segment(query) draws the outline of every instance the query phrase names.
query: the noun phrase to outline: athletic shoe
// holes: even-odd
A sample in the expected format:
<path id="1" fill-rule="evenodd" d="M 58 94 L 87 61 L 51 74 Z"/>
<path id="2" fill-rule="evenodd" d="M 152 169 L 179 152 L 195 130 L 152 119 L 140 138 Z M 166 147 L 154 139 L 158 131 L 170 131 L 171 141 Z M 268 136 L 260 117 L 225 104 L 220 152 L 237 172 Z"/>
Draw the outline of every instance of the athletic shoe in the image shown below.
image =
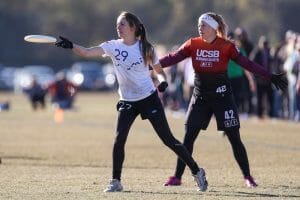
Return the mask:
<path id="1" fill-rule="evenodd" d="M 196 175 L 193 175 L 194 179 L 197 184 L 198 188 L 199 186 L 199 191 L 206 191 L 207 189 L 208 183 L 205 176 L 205 172 L 203 168 L 200 168 Z"/>
<path id="2" fill-rule="evenodd" d="M 246 186 L 250 188 L 254 188 L 258 186 L 256 182 L 254 180 L 252 176 L 246 176 L 245 178 L 245 182 Z"/>
<path id="3" fill-rule="evenodd" d="M 174 176 L 170 176 L 172 177 L 169 177 L 168 181 L 163 185 L 165 186 L 177 186 L 181 185 L 181 180 L 178 178 Z"/>
<path id="4" fill-rule="evenodd" d="M 121 192 L 123 190 L 123 186 L 121 185 L 120 181 L 116 179 L 112 179 L 109 184 L 108 187 L 102 192 Z"/>

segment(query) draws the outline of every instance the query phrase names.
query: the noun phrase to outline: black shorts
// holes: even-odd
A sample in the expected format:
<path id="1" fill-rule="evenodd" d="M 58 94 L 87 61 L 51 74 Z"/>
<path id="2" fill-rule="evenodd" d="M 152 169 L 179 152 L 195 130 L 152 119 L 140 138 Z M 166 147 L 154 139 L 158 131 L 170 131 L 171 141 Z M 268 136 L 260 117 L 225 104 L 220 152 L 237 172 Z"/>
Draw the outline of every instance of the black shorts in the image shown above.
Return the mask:
<path id="1" fill-rule="evenodd" d="M 197 127 L 201 129 L 206 130 L 213 115 L 215 116 L 217 123 L 217 130 L 223 131 L 235 129 L 239 129 L 240 125 L 237 108 L 232 94 L 228 94 L 225 96 L 220 96 L 206 97 L 200 96 L 196 97 L 194 94 L 191 99 L 187 115 L 186 125 L 188 126 Z"/>
<path id="2" fill-rule="evenodd" d="M 140 114 L 142 119 L 148 119 L 152 117 L 154 117 L 160 114 L 164 113 L 164 109 L 161 102 L 160 97 L 159 99 L 158 94 L 156 90 L 154 93 L 144 99 L 137 101 L 133 102 L 121 100 L 117 103 L 117 108 L 118 112 L 126 112 L 136 114 L 136 115 Z"/>

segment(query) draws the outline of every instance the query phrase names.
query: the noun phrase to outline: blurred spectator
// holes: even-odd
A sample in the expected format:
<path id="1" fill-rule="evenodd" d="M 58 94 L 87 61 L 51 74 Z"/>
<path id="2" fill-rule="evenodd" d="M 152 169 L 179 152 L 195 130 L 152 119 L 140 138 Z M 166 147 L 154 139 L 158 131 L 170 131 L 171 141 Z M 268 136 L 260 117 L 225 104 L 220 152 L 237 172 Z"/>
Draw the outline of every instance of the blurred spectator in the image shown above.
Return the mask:
<path id="1" fill-rule="evenodd" d="M 48 91 L 51 97 L 51 102 L 56 106 L 59 108 L 64 109 L 69 109 L 73 107 L 73 103 L 77 89 L 73 84 L 66 79 L 65 73 L 61 72 L 59 72 L 56 76 L 56 80 L 48 86 Z"/>
<path id="2" fill-rule="evenodd" d="M 300 65 L 298 65 L 299 67 L 298 77 L 296 87 L 296 102 L 297 112 L 298 114 L 296 120 L 297 121 L 299 122 L 300 120 L 300 115 L 299 117 L 300 109 Z"/>
<path id="3" fill-rule="evenodd" d="M 28 95 L 31 105 L 33 109 L 33 110 L 37 110 L 38 106 L 39 107 L 43 109 L 45 108 L 45 101 L 46 89 L 41 86 L 37 81 L 36 77 L 32 77 L 32 81 L 30 87 L 26 89 L 24 89 L 24 92 Z"/>
<path id="4" fill-rule="evenodd" d="M 283 119 L 288 118 L 288 92 L 287 90 L 283 91 L 279 90 L 273 90 L 273 108 L 274 114 L 273 112 L 274 117 Z M 271 61 L 272 68 L 271 66 L 273 72 L 278 74 L 284 72 L 283 65 L 285 58 L 286 60 L 285 43 L 281 44 L 280 43 L 273 47 L 272 47 L 270 51 L 272 63 Z"/>
<path id="5" fill-rule="evenodd" d="M 293 72 L 297 78 L 296 83 L 296 108 L 295 117 L 295 121 L 300 121 L 300 39 L 296 45 L 296 48 L 298 55 L 299 56 L 297 61 L 296 61 L 294 66 L 293 68 Z"/>
<path id="6" fill-rule="evenodd" d="M 234 34 L 236 38 L 236 39 L 240 44 L 241 46 L 240 47 L 245 50 L 247 56 L 249 56 L 253 49 L 253 43 L 249 40 L 248 35 L 245 29 L 241 27 L 237 27 L 234 32 Z"/>
<path id="7" fill-rule="evenodd" d="M 163 70 L 165 71 L 167 77 L 167 81 L 169 85 L 165 92 L 161 94 L 162 96 L 163 105 L 166 107 L 170 108 L 172 110 L 176 110 L 180 109 L 179 93 L 178 88 L 178 80 L 177 78 L 178 74 L 177 65 L 174 65 L 170 67 Z"/>
<path id="8" fill-rule="evenodd" d="M 245 73 L 243 77 L 243 82 L 245 87 L 244 90 L 245 99 L 244 97 L 241 103 L 241 106 L 243 110 L 243 112 L 250 114 L 252 114 L 254 111 L 253 101 L 252 101 L 254 96 L 253 89 L 253 85 L 251 86 L 249 81 L 248 81 L 250 77 L 246 77 L 252 75 L 249 73 Z M 245 52 L 247 57 L 249 57 L 249 56 L 252 51 L 254 46 L 252 42 L 251 42 L 245 29 L 241 27 L 237 27 L 234 31 L 234 35 L 235 41 L 238 45 L 239 49 Z"/>
<path id="9" fill-rule="evenodd" d="M 165 92 L 160 94 L 163 104 L 166 107 L 173 111 L 177 111 L 184 107 L 183 92 L 183 87 L 184 87 L 182 83 L 183 81 L 183 72 L 181 68 L 181 65 L 177 64 L 174 65 L 169 67 L 164 69 L 164 70 L 166 74 L 167 81 L 169 85 Z M 172 51 L 178 48 L 178 46 L 176 45 L 172 47 Z"/>
<path id="10" fill-rule="evenodd" d="M 192 59 L 190 58 L 186 58 L 183 62 L 183 76 L 184 81 L 183 96 L 184 101 L 185 109 L 187 109 L 191 98 L 193 93 L 194 86 L 194 82 L 195 74 L 192 63 Z"/>
<path id="11" fill-rule="evenodd" d="M 255 92 L 256 88 L 255 85 L 254 80 L 251 73 L 246 70 L 245 70 L 236 63 L 234 61 L 230 60 L 228 64 L 228 76 L 231 83 L 232 90 L 239 113 L 243 113 L 242 118 L 243 115 L 247 116 L 248 114 L 248 109 L 244 108 L 247 106 L 244 103 L 246 100 L 248 96 L 246 90 L 247 85 L 249 85 L 251 90 L 251 92 Z M 240 41 L 235 41 L 234 34 L 231 32 L 228 33 L 228 38 L 234 42 L 239 49 L 241 54 L 245 56 L 246 56 L 246 52 L 242 47 L 241 49 L 241 45 Z M 247 79 L 244 78 L 246 77 Z"/>
<path id="12" fill-rule="evenodd" d="M 0 104 L 0 112 L 4 111 L 8 111 L 10 108 L 10 102 L 8 101 L 1 101 Z"/>
<path id="13" fill-rule="evenodd" d="M 295 109 L 296 111 L 296 103 L 295 99 L 296 95 L 295 89 L 297 76 L 293 73 L 292 73 L 294 65 L 299 59 L 299 55 L 296 49 L 297 39 L 297 38 L 300 39 L 298 34 L 298 37 L 297 34 L 291 31 L 286 32 L 286 38 L 287 42 L 286 47 L 286 54 L 287 56 L 283 66 L 285 71 L 287 72 L 288 84 L 288 89 L 289 109 L 289 116 L 290 120 L 294 120 L 296 114 Z"/>
<path id="14" fill-rule="evenodd" d="M 268 110 L 267 114 L 268 114 L 269 117 L 273 117 L 273 91 L 272 84 L 268 81 L 258 76 L 255 76 L 255 80 L 257 89 L 257 115 L 260 119 L 264 117 L 264 111 Z M 250 59 L 259 64 L 271 73 L 272 72 L 271 65 L 271 59 L 269 43 L 266 37 L 262 35 L 259 39 L 257 47 L 251 52 Z M 267 98 L 267 103 L 265 103 L 264 99 L 265 95 Z"/>

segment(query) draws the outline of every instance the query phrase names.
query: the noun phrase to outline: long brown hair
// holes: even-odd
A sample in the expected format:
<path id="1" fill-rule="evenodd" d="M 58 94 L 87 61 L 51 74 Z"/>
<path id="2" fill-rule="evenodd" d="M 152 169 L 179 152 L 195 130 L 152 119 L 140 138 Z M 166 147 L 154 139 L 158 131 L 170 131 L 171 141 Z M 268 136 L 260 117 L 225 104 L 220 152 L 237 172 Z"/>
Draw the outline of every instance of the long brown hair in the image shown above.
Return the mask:
<path id="1" fill-rule="evenodd" d="M 217 30 L 215 31 L 217 31 L 217 35 L 222 38 L 227 39 L 228 26 L 225 21 L 223 17 L 222 16 L 212 12 L 208 12 L 210 13 L 206 13 L 210 16 L 215 20 L 217 21 L 218 25 L 219 25 Z"/>
<path id="2" fill-rule="evenodd" d="M 154 54 L 154 50 L 153 45 L 149 42 L 148 41 L 146 35 L 146 30 L 144 26 L 141 22 L 141 21 L 138 17 L 131 13 L 123 11 L 120 15 L 119 17 L 124 17 L 129 24 L 130 27 L 135 27 L 135 36 L 140 38 L 141 44 L 141 49 L 143 58 L 146 66 L 149 64 L 152 64 L 152 62 Z"/>

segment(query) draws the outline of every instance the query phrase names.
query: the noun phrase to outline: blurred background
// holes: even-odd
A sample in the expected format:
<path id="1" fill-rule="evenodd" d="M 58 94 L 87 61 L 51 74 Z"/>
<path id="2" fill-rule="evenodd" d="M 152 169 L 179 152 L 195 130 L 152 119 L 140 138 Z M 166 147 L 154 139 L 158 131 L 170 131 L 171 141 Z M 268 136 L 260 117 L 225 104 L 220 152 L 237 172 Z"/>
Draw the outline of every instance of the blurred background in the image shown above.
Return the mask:
<path id="1" fill-rule="evenodd" d="M 170 47 L 181 43 L 188 38 L 197 35 L 197 19 L 203 12 L 212 11 L 216 12 L 222 15 L 232 30 L 239 26 L 243 27 L 248 33 L 249 37 L 255 44 L 260 35 L 266 35 L 272 44 L 280 43 L 284 36 L 285 32 L 290 29 L 300 33 L 300 0 L 271 0 L 267 1 L 257 0 L 144 0 L 128 0 L 124 1 L 118 0 L 84 0 L 86 1 L 72 0 L 2 0 L 0 3 L 0 41 L 1 45 L 0 52 L 0 63 L 7 66 L 13 66 L 18 67 L 35 64 L 44 65 L 50 65 L 55 70 L 68 67 L 80 58 L 66 51 L 60 50 L 51 45 L 41 45 L 26 43 L 23 39 L 26 34 L 49 34 L 57 37 L 61 35 L 65 36 L 71 40 L 85 46 L 97 45 L 104 41 L 117 37 L 115 29 L 116 19 L 120 12 L 124 10 L 132 12 L 139 16 L 147 28 L 148 36 L 151 42 L 157 45 L 160 44 Z"/>
<path id="2" fill-rule="evenodd" d="M 297 52 L 300 47 L 300 0 L 271 0 L 267 1 L 257 0 L 134 0 L 87 0 L 83 1 L 73 0 L 1 0 L 0 5 L 0 90 L 19 93 L 29 86 L 33 75 L 41 85 L 46 85 L 54 81 L 57 73 L 64 72 L 68 79 L 82 90 L 100 91 L 105 90 L 113 90 L 117 88 L 116 79 L 109 59 L 100 58 L 93 60 L 85 60 L 65 49 L 58 49 L 54 45 L 26 43 L 23 39 L 25 35 L 34 34 L 43 34 L 55 36 L 64 36 L 78 44 L 88 47 L 98 45 L 104 41 L 117 38 L 115 27 L 117 17 L 121 11 L 128 11 L 138 15 L 147 28 L 148 39 L 163 53 L 169 51 L 189 38 L 197 36 L 197 20 L 202 13 L 212 11 L 222 15 L 233 34 L 233 38 L 243 43 L 242 39 L 238 38 L 240 34 L 247 39 L 246 44 L 241 44 L 248 57 L 255 61 L 255 55 L 251 56 L 251 52 L 259 49 L 259 39 L 263 36 L 269 52 L 271 71 L 277 73 L 285 71 L 291 74 L 292 81 L 298 76 L 290 73 L 295 63 L 300 66 L 300 57 Z M 267 105 L 274 108 L 270 117 L 293 118 L 295 114 L 294 97 L 295 83 L 291 81 L 292 86 L 288 94 L 279 94 L 273 91 L 274 105 Z M 183 76 L 185 72 L 181 71 L 182 78 L 178 76 L 178 70 L 167 71 L 170 76 L 170 90 L 177 91 L 182 90 Z M 176 102 L 171 105 L 173 110 L 184 109 L 189 99 L 181 100 L 171 94 L 171 100 L 163 99 L 165 105 L 170 101 Z M 254 100 L 253 104 L 257 104 L 255 91 L 251 91 L 249 98 L 246 93 L 243 98 Z M 280 108 L 280 113 L 273 113 Z M 240 111 L 250 113 L 256 111 Z"/>

